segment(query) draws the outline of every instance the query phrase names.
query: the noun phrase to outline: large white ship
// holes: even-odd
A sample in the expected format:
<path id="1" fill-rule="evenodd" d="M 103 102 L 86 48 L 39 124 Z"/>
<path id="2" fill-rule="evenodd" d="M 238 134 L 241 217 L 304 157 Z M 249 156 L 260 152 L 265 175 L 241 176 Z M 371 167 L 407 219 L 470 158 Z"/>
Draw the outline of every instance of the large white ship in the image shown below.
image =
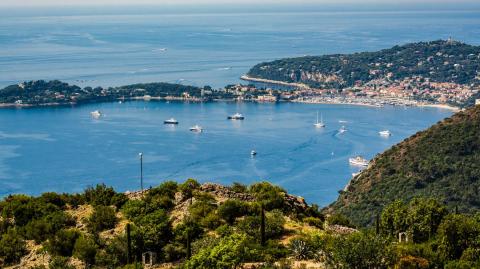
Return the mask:
<path id="1" fill-rule="evenodd" d="M 392 135 L 390 131 L 388 130 L 382 130 L 384 131 L 380 131 L 379 134 L 380 136 L 384 137 L 388 137 Z"/>
<path id="2" fill-rule="evenodd" d="M 349 158 L 349 162 L 351 165 L 358 166 L 368 166 L 369 162 L 369 161 L 364 158 L 360 156 L 357 156 L 353 158 Z"/>

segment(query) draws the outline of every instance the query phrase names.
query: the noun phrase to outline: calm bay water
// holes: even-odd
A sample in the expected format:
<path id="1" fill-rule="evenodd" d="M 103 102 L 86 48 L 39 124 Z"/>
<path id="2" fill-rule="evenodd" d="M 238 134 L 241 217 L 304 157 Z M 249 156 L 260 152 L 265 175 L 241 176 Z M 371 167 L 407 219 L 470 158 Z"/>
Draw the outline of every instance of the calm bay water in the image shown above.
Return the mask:
<path id="1" fill-rule="evenodd" d="M 245 104 L 223 103 L 192 104 L 151 102 L 131 102 L 119 105 L 115 103 L 67 108 L 0 110 L 0 196 L 16 193 L 36 194 L 47 191 L 80 191 L 86 186 L 104 182 L 122 191 L 138 189 L 139 163 L 137 153 L 145 152 L 145 185 L 155 185 L 166 179 L 182 180 L 191 177 L 204 181 L 227 183 L 234 181 L 248 183 L 264 179 L 279 184 L 293 193 L 306 197 L 309 201 L 325 205 L 334 200 L 356 169 L 348 166 L 348 157 L 360 154 L 369 158 L 416 132 L 451 114 L 445 110 L 411 108 L 407 109 L 387 107 L 382 109 L 363 107 L 292 104 Z M 376 50 L 403 43 L 452 37 L 471 44 L 480 44 L 480 11 L 339 12 L 225 13 L 174 14 L 158 13 L 130 15 L 125 11 L 103 15 L 82 15 L 78 12 L 56 11 L 51 14 L 26 10 L 16 13 L 0 9 L 0 86 L 35 79 L 58 79 L 84 86 L 111 86 L 142 82 L 164 81 L 194 85 L 210 85 L 216 87 L 239 82 L 238 78 L 256 63 L 286 57 Z M 315 130 L 312 125 L 317 109 L 323 114 L 328 126 L 325 130 Z M 238 111 L 244 113 L 248 119 L 242 122 L 227 121 L 225 116 Z M 188 126 L 198 123 L 207 128 L 204 134 L 193 134 L 188 131 Z M 89 111 L 101 109 L 107 116 L 99 120 L 90 119 Z M 181 121 L 178 127 L 164 126 L 163 120 L 172 116 Z M 339 120 L 346 120 L 349 131 L 343 135 L 335 135 L 340 125 Z M 379 138 L 377 131 L 390 128 L 394 135 L 387 139 Z M 251 159 L 250 152 L 254 147 L 260 154 Z"/>
<path id="2" fill-rule="evenodd" d="M 87 186 L 103 182 L 122 191 L 139 189 L 139 152 L 144 152 L 146 186 L 154 186 L 167 179 L 182 181 L 191 177 L 203 182 L 208 181 L 224 183 L 238 182 L 249 183 L 260 180 L 268 180 L 280 185 L 293 193 L 306 197 L 308 201 L 326 205 L 336 198 L 338 190 L 343 188 L 357 168 L 348 166 L 348 158 L 360 154 L 370 158 L 394 144 L 452 113 L 444 110 L 413 108 L 406 109 L 393 107 L 377 108 L 335 105 L 227 103 L 207 103 L 203 104 L 151 102 L 128 102 L 123 104 L 111 103 L 68 108 L 0 110 L 0 195 L 19 192 L 35 194 L 47 191 L 69 192 L 82 190 Z M 327 128 L 318 130 L 313 127 L 317 110 L 323 115 Z M 245 121 L 228 121 L 225 117 L 238 111 L 246 116 Z M 98 120 L 92 119 L 89 112 L 96 109 L 102 110 L 106 116 Z M 191 133 L 188 128 L 197 123 L 205 128 L 205 132 L 200 134 Z M 164 126 L 163 120 L 173 116 L 181 123 L 177 126 Z M 394 136 L 382 139 L 377 132 L 384 129 L 390 129 Z M 342 135 L 336 132 L 343 124 L 349 130 Z M 259 154 L 252 159 L 249 152 L 254 148 Z"/>

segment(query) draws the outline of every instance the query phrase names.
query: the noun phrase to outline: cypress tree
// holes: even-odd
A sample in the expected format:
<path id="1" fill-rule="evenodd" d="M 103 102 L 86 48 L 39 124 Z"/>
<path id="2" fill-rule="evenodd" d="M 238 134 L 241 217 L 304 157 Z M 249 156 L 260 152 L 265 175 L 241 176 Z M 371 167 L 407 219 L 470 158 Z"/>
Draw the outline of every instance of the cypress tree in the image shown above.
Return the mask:
<path id="1" fill-rule="evenodd" d="M 186 246 L 187 256 L 187 260 L 190 259 L 191 255 L 191 249 L 190 234 L 189 230 L 187 227 L 186 236 Z"/>
<path id="2" fill-rule="evenodd" d="M 264 206 L 262 203 L 261 208 L 261 225 L 260 229 L 261 237 L 261 245 L 264 246 L 265 246 L 265 240 L 266 242 L 265 233 L 265 215 Z"/>
<path id="3" fill-rule="evenodd" d="M 126 227 L 127 239 L 127 264 L 130 264 L 131 260 L 131 233 L 130 235 L 131 230 L 130 223 L 127 223 Z"/>

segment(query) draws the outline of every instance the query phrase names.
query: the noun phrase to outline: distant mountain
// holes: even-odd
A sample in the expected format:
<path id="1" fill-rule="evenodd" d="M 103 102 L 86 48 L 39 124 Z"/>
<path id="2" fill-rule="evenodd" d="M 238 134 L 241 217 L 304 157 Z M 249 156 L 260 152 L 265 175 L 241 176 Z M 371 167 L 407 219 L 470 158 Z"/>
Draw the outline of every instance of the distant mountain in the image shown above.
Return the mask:
<path id="1" fill-rule="evenodd" d="M 383 207 L 397 199 L 406 201 L 418 196 L 433 197 L 442 201 L 451 209 L 470 213 L 479 211 L 480 207 L 480 105 L 458 113 L 436 124 L 425 131 L 421 131 L 374 158 L 368 168 L 352 180 L 346 190 L 342 191 L 337 201 L 330 205 L 329 210 L 344 214 L 358 224 L 363 225 L 370 224 Z"/>
<path id="2" fill-rule="evenodd" d="M 377 79 L 386 78 L 393 80 L 400 80 L 410 77 L 419 76 L 434 82 L 448 82 L 460 84 L 480 84 L 480 46 L 474 46 L 451 40 L 439 40 L 437 41 L 413 43 L 373 52 L 366 52 L 350 54 L 341 54 L 317 56 L 309 56 L 283 59 L 259 64 L 255 66 L 247 73 L 248 77 L 295 83 L 303 83 L 312 87 L 341 89 L 347 87 Z"/>

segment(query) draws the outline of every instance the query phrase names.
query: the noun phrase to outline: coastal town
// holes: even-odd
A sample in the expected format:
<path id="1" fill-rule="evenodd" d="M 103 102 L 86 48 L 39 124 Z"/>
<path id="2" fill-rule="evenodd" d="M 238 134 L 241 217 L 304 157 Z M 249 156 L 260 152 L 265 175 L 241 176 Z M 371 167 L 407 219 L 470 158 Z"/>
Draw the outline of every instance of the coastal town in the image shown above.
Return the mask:
<path id="1" fill-rule="evenodd" d="M 380 79 L 342 89 L 319 89 L 310 87 L 306 85 L 291 85 L 282 82 L 268 81 L 243 76 L 242 79 L 251 83 L 230 85 L 216 90 L 207 86 L 201 88 L 197 87 L 163 83 L 154 83 L 105 88 L 100 87 L 94 88 L 88 87 L 82 88 L 57 81 L 46 82 L 42 81 L 25 82 L 10 86 L 0 91 L 0 107 L 21 107 L 67 105 L 72 105 L 91 102 L 100 102 L 136 100 L 152 101 L 156 100 L 197 102 L 220 101 L 271 102 L 287 102 L 359 105 L 377 107 L 382 107 L 386 105 L 401 106 L 435 106 L 456 110 L 472 99 L 479 101 L 480 86 L 433 82 L 419 77 L 404 79 L 400 81 L 384 79 Z M 271 88 L 263 86 L 269 84 L 273 86 Z M 256 85 L 261 82 L 263 87 Z M 273 89 L 274 84 L 278 86 Z"/>
<path id="2" fill-rule="evenodd" d="M 295 87 L 295 89 L 290 91 L 282 91 L 278 96 L 278 100 L 307 103 L 340 104 L 362 105 L 380 107 L 387 105 L 414 106 L 436 106 L 454 109 L 461 106 L 471 99 L 477 99 L 480 92 L 480 85 L 466 85 L 454 83 L 438 82 L 431 82 L 427 79 L 420 77 L 414 77 L 401 80 L 379 79 L 370 81 L 367 83 L 358 83 L 354 86 L 341 89 L 319 89 L 297 84 L 293 85 L 287 85 L 283 81 L 281 85 Z M 275 81 L 269 81 L 242 76 L 243 80 L 265 83 L 275 83 Z"/>

